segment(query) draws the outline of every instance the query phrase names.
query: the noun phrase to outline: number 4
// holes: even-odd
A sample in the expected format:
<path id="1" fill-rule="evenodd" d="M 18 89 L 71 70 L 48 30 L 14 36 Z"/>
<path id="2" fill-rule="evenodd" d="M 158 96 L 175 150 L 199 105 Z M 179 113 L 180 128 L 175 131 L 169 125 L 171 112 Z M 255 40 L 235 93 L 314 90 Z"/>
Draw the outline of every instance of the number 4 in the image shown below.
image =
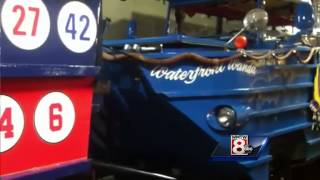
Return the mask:
<path id="1" fill-rule="evenodd" d="M 77 31 L 75 29 L 75 14 L 71 13 L 68 19 L 66 27 L 66 31 L 67 33 L 71 33 L 72 35 L 72 39 L 75 40 L 76 35 Z"/>
<path id="2" fill-rule="evenodd" d="M 0 117 L 0 132 L 5 131 L 5 138 L 13 138 L 14 136 L 13 129 L 14 127 L 12 123 L 12 109 L 10 108 L 6 108 L 4 111 L 3 115 L 1 116 Z"/>

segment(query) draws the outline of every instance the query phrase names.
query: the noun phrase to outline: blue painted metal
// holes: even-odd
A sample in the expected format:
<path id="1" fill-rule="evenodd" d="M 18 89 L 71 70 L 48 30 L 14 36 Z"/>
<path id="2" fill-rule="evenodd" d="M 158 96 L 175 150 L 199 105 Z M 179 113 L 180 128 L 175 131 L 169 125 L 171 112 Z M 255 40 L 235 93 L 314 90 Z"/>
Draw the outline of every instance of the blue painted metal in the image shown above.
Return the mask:
<path id="1" fill-rule="evenodd" d="M 47 76 L 68 75 L 83 76 L 87 75 L 91 76 L 98 71 L 93 69 L 96 64 L 97 50 L 97 43 L 95 43 L 91 49 L 84 53 L 75 53 L 66 48 L 60 39 L 57 28 L 51 28 L 49 35 L 44 45 L 37 49 L 31 51 L 20 49 L 14 46 L 4 34 L 0 30 L 0 46 L 1 64 L 0 69 L 2 77 L 10 76 L 10 77 L 14 76 L 19 77 L 24 74 L 27 76 Z M 51 27 L 56 27 L 56 25 L 58 14 L 61 8 L 66 2 L 62 1 L 49 0 L 45 2 L 50 15 Z M 97 14 L 95 14 L 96 20 L 100 18 L 99 12 L 97 10 L 100 5 L 100 1 L 88 1 L 86 3 L 91 10 Z M 4 2 L 5 1 L 0 1 L 0 8 Z M 12 70 L 17 66 L 17 71 Z"/>
<path id="2" fill-rule="evenodd" d="M 315 18 L 313 8 L 310 3 L 298 3 L 296 6 L 293 26 L 299 29 L 299 32 L 293 36 L 290 37 L 285 41 L 283 43 L 284 46 L 289 46 L 299 41 L 300 41 L 302 35 L 308 34 L 312 32 L 315 21 Z"/>
<path id="3" fill-rule="evenodd" d="M 294 18 L 294 25 L 298 28 L 304 31 L 312 31 L 315 22 L 315 18 L 312 6 L 308 3 L 298 3 L 296 9 L 296 14 Z"/>
<path id="4" fill-rule="evenodd" d="M 62 42 L 58 34 L 57 25 L 57 20 L 59 12 L 61 9 L 68 1 L 45 0 L 43 1 L 48 9 L 50 16 L 51 27 L 49 35 L 45 43 L 40 48 L 33 50 L 23 50 L 16 47 L 11 43 L 0 26 L 0 83 L 2 78 L 35 78 L 58 77 L 68 77 L 72 78 L 83 77 L 87 77 L 94 78 L 98 73 L 100 69 L 96 64 L 97 54 L 99 45 L 96 42 L 89 50 L 84 53 L 75 53 L 69 50 Z M 91 163 L 87 160 L 77 160 L 73 162 L 55 164 L 51 167 L 34 167 L 37 169 L 28 170 L 11 175 L 1 176 L 0 179 L 57 179 L 79 173 L 87 172 L 91 167 Z M 96 14 L 94 14 L 96 18 L 99 22 L 100 14 L 101 2 L 97 0 L 93 1 L 87 1 L 83 2 Z M 0 1 L 0 7 L 3 6 L 4 1 Z"/>
<path id="5" fill-rule="evenodd" d="M 99 73 L 100 68 L 96 66 L 92 66 L 72 65 L 46 65 L 42 64 L 38 65 L 22 64 L 0 64 L 1 72 L 3 77 L 54 77 L 59 76 L 63 77 L 70 76 L 76 77 L 87 76 L 95 76 Z"/>
<path id="6" fill-rule="evenodd" d="M 183 42 L 183 43 L 188 44 L 206 45 L 211 46 L 222 46 L 223 48 L 224 42 L 225 41 L 220 41 L 219 39 L 205 38 L 200 38 L 194 37 L 178 34 L 171 34 L 167 36 L 157 37 L 153 37 L 145 38 L 133 39 L 113 40 L 106 40 L 105 39 L 104 44 L 110 46 L 122 46 L 125 44 L 131 44 L 129 45 L 136 44 L 142 44 L 140 45 L 147 44 L 160 44 L 162 43 L 167 44 L 171 44 Z"/>
<path id="7" fill-rule="evenodd" d="M 119 64 L 107 63 L 110 78 L 117 87 L 114 92 L 122 103 L 121 107 L 128 113 L 129 120 L 123 120 L 124 126 L 130 125 L 122 135 L 131 134 L 129 138 L 138 139 L 134 145 L 129 143 L 131 148 L 138 148 L 137 152 L 149 154 L 154 151 L 145 152 L 136 146 L 155 146 L 160 149 L 165 147 L 177 152 L 182 142 L 168 142 L 166 137 L 170 138 L 178 133 L 186 135 L 183 129 L 192 126 L 198 130 L 188 131 L 193 136 L 200 136 L 205 145 L 210 138 L 213 144 L 217 143 L 227 150 L 230 145 L 229 139 L 231 134 L 247 134 L 255 136 L 266 136 L 271 138 L 309 128 L 311 124 L 309 117 L 307 116 L 309 103 L 313 86 L 314 71 L 316 64 L 299 65 L 294 57 L 284 65 L 278 65 L 272 64 L 254 65 L 254 75 L 247 74 L 237 71 L 228 70 L 229 65 L 210 67 L 218 71 L 213 75 L 181 80 L 168 77 L 175 72 L 196 72 L 209 67 L 205 65 L 198 64 L 188 61 L 165 67 L 159 67 L 136 64 L 136 67 L 125 63 Z M 164 48 L 163 52 L 145 54 L 146 56 L 160 59 L 170 57 L 185 52 L 191 52 L 210 57 L 224 57 L 234 55 L 236 51 L 225 51 L 206 46 L 199 46 L 198 48 L 178 47 L 185 42 L 180 41 L 174 48 Z M 220 126 L 214 116 L 207 116 L 219 106 L 231 106 L 242 118 L 236 131 L 228 131 Z M 268 168 L 267 163 L 271 160 L 271 156 L 268 152 L 269 147 L 266 147 L 257 161 L 239 161 L 240 165 L 249 168 L 248 172 L 253 177 L 261 177 L 254 169 L 264 170 L 266 175 Z M 209 148 L 214 154 L 215 144 L 206 147 L 200 146 L 189 148 L 194 152 L 198 152 L 202 148 Z M 165 113 L 171 112 L 173 116 L 163 116 L 155 117 L 156 110 Z M 120 43 L 105 41 L 104 45 L 109 47 L 114 45 L 122 47 Z M 168 43 L 167 38 L 154 38 L 151 42 L 157 42 L 163 40 L 164 46 Z M 136 39 L 134 43 L 141 44 L 148 43 L 143 39 Z M 301 52 L 308 50 L 305 46 L 296 48 Z M 154 155 L 163 152 L 158 149 Z M 137 75 L 142 80 L 134 80 Z M 187 125 L 183 125 L 182 121 L 188 121 Z M 251 50 L 257 52 L 263 52 L 263 50 Z M 152 103 L 155 108 L 148 107 Z M 205 155 L 210 159 L 210 154 Z M 140 100 L 132 100 L 140 97 Z M 166 132 L 167 136 L 160 132 Z M 134 40 L 127 40 L 131 43 Z M 162 109 L 161 106 L 168 106 Z M 150 137 L 145 139 L 142 137 Z M 198 133 L 203 135 L 196 135 Z"/>
<path id="8" fill-rule="evenodd" d="M 294 56 L 287 59 L 286 64 L 278 65 L 271 59 L 264 61 L 256 62 L 248 60 L 238 59 L 230 63 L 217 66 L 210 66 L 193 62 L 188 59 L 170 66 L 154 66 L 132 62 L 104 63 L 104 76 L 111 80 L 114 86 L 111 93 L 117 100 L 116 107 L 124 113 L 120 117 L 119 139 L 127 153 L 148 159 L 165 160 L 177 167 L 207 168 L 213 172 L 236 171 L 242 168 L 252 179 L 268 179 L 269 164 L 272 159 L 269 143 L 263 148 L 257 160 L 238 160 L 226 163 L 221 167 L 218 162 L 208 161 L 216 151 L 218 146 L 225 151 L 230 151 L 230 134 L 247 134 L 251 136 L 264 136 L 272 139 L 284 135 L 288 135 L 298 132 L 303 132 L 305 141 L 300 143 L 305 143 L 313 147 L 320 144 L 319 133 L 309 132 L 311 124 L 310 113 L 308 107 L 311 99 L 315 69 L 319 61 L 316 55 L 310 64 L 301 64 Z M 225 38 L 199 38 L 179 35 L 134 39 L 126 39 L 113 41 L 107 40 L 103 42 L 104 46 L 120 49 L 126 44 L 137 44 L 141 45 L 164 44 L 162 52 L 144 53 L 146 57 L 162 59 L 186 52 L 191 52 L 207 57 L 227 57 L 237 54 L 236 50 L 226 51 L 221 47 L 226 42 Z M 293 47 L 303 55 L 310 51 L 310 47 L 294 45 L 291 41 L 284 49 L 277 49 L 275 42 L 264 43 L 262 41 L 258 44 L 249 42 L 248 52 L 260 53 L 272 49 L 277 53 L 286 52 Z M 219 125 L 214 112 L 221 106 L 231 107 L 237 112 L 238 122 L 234 129 L 226 129 Z M 297 18 L 306 17 L 307 21 L 297 22 L 300 29 L 309 29 L 313 18 L 303 12 Z M 210 3 L 214 1 L 192 1 L 172 0 L 170 4 L 174 6 L 205 2 Z M 306 154 L 306 159 L 311 157 Z M 297 13 L 301 12 L 299 7 Z"/>

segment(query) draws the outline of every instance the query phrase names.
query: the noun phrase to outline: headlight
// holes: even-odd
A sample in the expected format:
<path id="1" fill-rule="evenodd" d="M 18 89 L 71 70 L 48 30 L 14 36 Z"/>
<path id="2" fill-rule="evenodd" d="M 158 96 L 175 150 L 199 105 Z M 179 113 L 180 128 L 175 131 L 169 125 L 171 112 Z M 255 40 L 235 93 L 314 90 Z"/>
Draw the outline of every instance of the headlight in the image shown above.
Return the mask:
<path id="1" fill-rule="evenodd" d="M 235 124 L 236 120 L 236 114 L 234 110 L 232 108 L 228 107 L 223 107 L 218 110 L 216 115 L 217 119 L 217 120 L 221 126 L 225 128 L 229 128 L 233 126 Z"/>

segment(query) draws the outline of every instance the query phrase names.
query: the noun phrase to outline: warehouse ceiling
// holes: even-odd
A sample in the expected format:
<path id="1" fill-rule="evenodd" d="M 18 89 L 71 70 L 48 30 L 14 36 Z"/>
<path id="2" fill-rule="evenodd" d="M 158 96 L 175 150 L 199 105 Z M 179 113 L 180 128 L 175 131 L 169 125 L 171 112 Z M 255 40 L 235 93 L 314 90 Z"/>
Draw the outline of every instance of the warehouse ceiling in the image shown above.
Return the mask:
<path id="1" fill-rule="evenodd" d="M 178 8 L 190 16 L 192 16 L 197 13 L 205 14 L 209 16 L 213 16 L 224 17 L 231 20 L 242 20 L 246 13 L 250 10 L 256 8 L 256 1 L 252 0 L 237 0 L 233 1 L 229 1 L 224 3 L 217 4 L 215 3 L 210 5 L 209 3 L 204 4 L 200 4 L 189 6 L 181 6 Z M 271 0 L 267 0 L 266 3 L 265 8 L 268 13 L 270 17 L 270 24 L 275 26 L 280 25 L 291 25 L 295 8 L 295 3 L 287 1 Z"/>

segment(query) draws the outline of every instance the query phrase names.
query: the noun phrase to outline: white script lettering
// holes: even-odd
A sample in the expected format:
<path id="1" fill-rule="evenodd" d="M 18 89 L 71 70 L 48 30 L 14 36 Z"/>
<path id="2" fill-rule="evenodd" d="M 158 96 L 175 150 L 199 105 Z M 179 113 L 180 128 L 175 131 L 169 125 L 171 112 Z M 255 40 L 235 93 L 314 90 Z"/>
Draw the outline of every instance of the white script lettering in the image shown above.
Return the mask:
<path id="1" fill-rule="evenodd" d="M 255 75 L 257 70 L 256 66 L 239 62 L 231 62 L 230 64 L 224 65 L 207 67 L 199 66 L 194 69 L 188 70 L 184 70 L 180 68 L 176 70 L 171 70 L 167 67 L 162 66 L 158 66 L 152 69 L 150 73 L 150 76 L 159 79 L 164 79 L 172 81 L 182 81 L 186 84 L 191 84 L 195 82 L 198 78 L 205 78 L 216 75 L 222 73 L 226 71 L 234 71 L 241 72 L 245 73 L 249 75 Z"/>

